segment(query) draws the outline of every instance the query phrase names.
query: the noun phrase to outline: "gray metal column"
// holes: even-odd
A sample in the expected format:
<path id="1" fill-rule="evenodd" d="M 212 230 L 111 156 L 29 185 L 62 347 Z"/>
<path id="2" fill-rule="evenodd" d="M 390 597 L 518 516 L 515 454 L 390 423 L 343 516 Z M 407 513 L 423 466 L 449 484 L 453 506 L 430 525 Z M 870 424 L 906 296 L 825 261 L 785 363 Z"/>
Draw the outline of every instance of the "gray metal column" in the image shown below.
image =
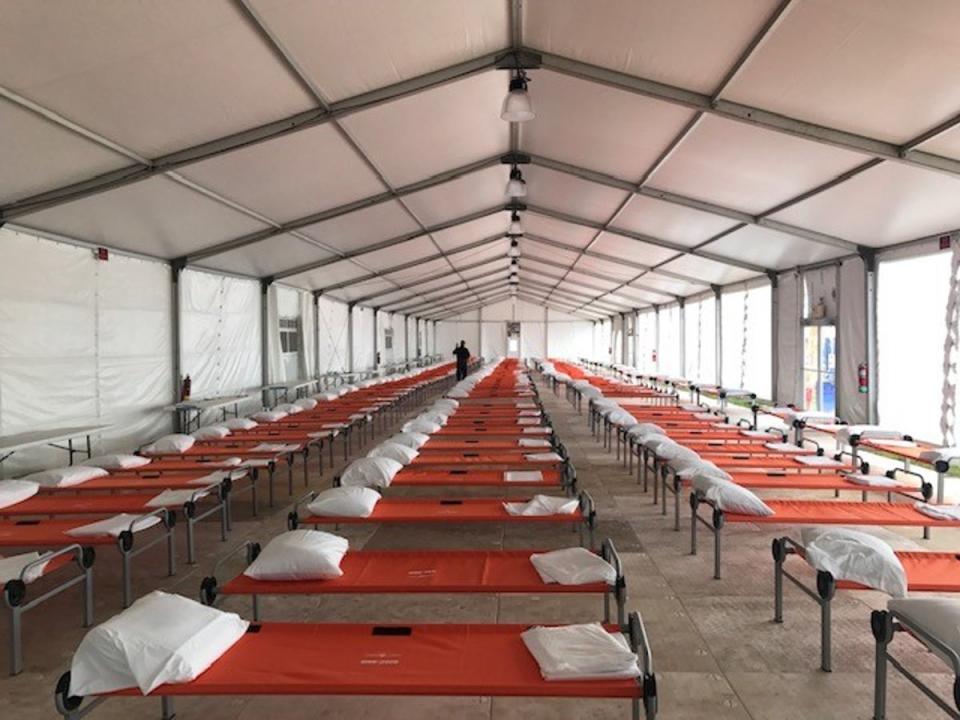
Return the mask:
<path id="1" fill-rule="evenodd" d="M 633 339 L 633 368 L 635 369 L 639 368 L 640 364 L 639 352 L 640 348 L 639 341 L 639 310 L 633 310 L 633 326 L 634 330 Z"/>
<path id="2" fill-rule="evenodd" d="M 269 314 L 268 310 L 269 294 L 269 289 L 272 283 L 271 279 L 263 279 L 261 282 L 261 384 L 265 387 L 271 382 L 268 359 L 269 355 L 269 331 L 268 322 Z M 263 406 L 268 407 L 270 400 L 265 389 L 261 391 Z"/>
<path id="3" fill-rule="evenodd" d="M 778 335 L 779 327 L 779 289 L 778 274 L 772 270 L 768 275 L 771 286 L 771 393 L 771 401 L 780 402 L 778 385 L 779 377 L 779 339 Z"/>
<path id="4" fill-rule="evenodd" d="M 478 310 L 478 356 L 482 358 L 484 357 L 483 348 L 483 305 Z"/>
<path id="5" fill-rule="evenodd" d="M 544 333 L 544 360 L 550 357 L 549 350 L 549 330 L 550 326 L 549 321 L 549 307 L 544 306 L 544 322 L 545 326 Z"/>
<path id="6" fill-rule="evenodd" d="M 415 339 L 414 337 L 416 352 L 416 358 L 419 360 L 422 354 L 421 337 L 421 322 L 420 318 L 415 316 L 414 318 L 415 324 Z"/>
<path id="7" fill-rule="evenodd" d="M 348 303 L 347 328 L 348 359 L 347 366 L 348 372 L 354 372 L 354 351 L 353 347 L 354 325 L 354 320 L 353 303 Z"/>
<path id="8" fill-rule="evenodd" d="M 718 387 L 722 385 L 722 357 L 723 359 L 722 346 L 723 337 L 722 328 L 722 293 L 720 285 L 713 285 L 715 298 L 715 383 Z"/>
<path id="9" fill-rule="evenodd" d="M 181 277 L 184 267 L 182 263 L 175 261 L 171 265 L 171 325 L 172 365 L 173 403 L 179 402 L 181 385 L 183 372 L 181 354 L 182 333 L 181 310 Z"/>
<path id="10" fill-rule="evenodd" d="M 655 374 L 659 374 L 660 368 L 660 358 L 661 354 L 660 349 L 660 305 L 654 305 L 655 324 L 654 341 L 654 347 L 656 360 L 654 364 L 654 370 Z"/>
<path id="11" fill-rule="evenodd" d="M 679 328 L 678 332 L 679 338 L 679 368 L 678 377 L 686 379 L 686 348 L 685 343 L 686 313 L 686 305 L 685 301 L 682 297 L 679 301 Z"/>
<path id="12" fill-rule="evenodd" d="M 320 291 L 314 291 L 313 295 L 314 313 L 314 326 L 313 330 L 314 340 L 315 359 L 314 376 L 318 380 L 320 376 L 320 363 L 319 352 L 320 348 L 319 329 L 319 305 Z"/>
<path id="13" fill-rule="evenodd" d="M 877 424 L 878 416 L 878 341 L 877 321 L 876 262 L 876 252 L 872 250 L 860 253 L 864 263 L 866 302 L 866 358 L 868 378 L 867 409 L 867 424 Z"/>
<path id="14" fill-rule="evenodd" d="M 409 331 L 409 315 L 404 315 L 404 362 L 409 364 L 410 358 Z"/>
<path id="15" fill-rule="evenodd" d="M 378 308 L 372 308 L 373 318 L 372 327 L 373 325 L 373 351 L 372 356 L 373 368 L 375 372 L 379 368 L 380 364 L 378 357 L 379 348 L 378 327 Z"/>
<path id="16" fill-rule="evenodd" d="M 621 335 L 620 364 L 625 365 L 627 364 L 627 338 L 628 336 L 627 331 L 626 312 L 621 312 L 620 314 Z"/>

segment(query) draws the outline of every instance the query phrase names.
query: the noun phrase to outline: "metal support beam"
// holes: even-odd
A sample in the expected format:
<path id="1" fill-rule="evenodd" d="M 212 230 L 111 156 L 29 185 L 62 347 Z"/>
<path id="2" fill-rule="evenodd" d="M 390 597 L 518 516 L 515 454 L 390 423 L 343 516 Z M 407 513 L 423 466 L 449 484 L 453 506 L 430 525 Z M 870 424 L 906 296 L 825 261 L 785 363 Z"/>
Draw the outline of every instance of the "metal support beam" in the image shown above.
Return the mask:
<path id="1" fill-rule="evenodd" d="M 271 284 L 270 280 L 262 280 L 261 285 L 261 354 L 261 384 L 264 388 L 272 382 L 269 366 L 269 340 L 271 329 L 269 325 L 269 294 Z M 261 393 L 263 406 L 268 407 L 270 400 L 269 395 L 265 388 Z"/>
<path id="2" fill-rule="evenodd" d="M 436 307 L 445 305 L 454 306 L 462 301 L 455 300 L 451 302 L 449 298 L 449 293 L 444 292 L 438 297 L 431 297 L 423 296 L 418 300 L 412 303 L 390 310 L 393 312 L 423 312 Z M 494 286 L 501 286 L 505 284 L 506 280 L 502 268 L 494 273 L 502 276 L 495 279 L 472 287 L 470 291 L 484 290 Z"/>
<path id="3" fill-rule="evenodd" d="M 768 276 L 771 288 L 771 396 L 770 400 L 781 401 L 779 394 L 779 367 L 780 363 L 779 350 L 779 277 L 776 272 L 770 272 Z"/>
<path id="4" fill-rule="evenodd" d="M 678 317 L 679 319 L 679 328 L 678 332 L 679 338 L 679 365 L 678 376 L 682 378 L 686 378 L 686 332 L 686 301 L 682 299 L 678 301 L 679 307 Z"/>
<path id="5" fill-rule="evenodd" d="M 319 379 L 320 375 L 320 361 L 319 306 L 320 292 L 313 292 L 314 325 L 312 329 L 314 345 L 314 366 L 313 370 L 315 378 Z"/>
<path id="6" fill-rule="evenodd" d="M 715 302 L 715 383 L 718 387 L 723 385 L 722 364 L 723 355 L 722 350 L 723 337 L 722 324 L 722 290 L 719 285 L 713 286 Z"/>
<path id="7" fill-rule="evenodd" d="M 181 283 L 183 266 L 176 263 L 171 263 L 171 333 L 173 382 L 172 394 L 174 403 L 180 402 L 181 384 L 184 374 L 182 366 L 181 350 L 182 342 L 182 320 L 181 313 L 182 300 Z"/>
<path id="8" fill-rule="evenodd" d="M 454 282 L 433 288 L 425 292 L 415 295 L 421 300 L 432 299 L 435 294 L 445 292 L 453 288 L 458 288 L 495 275 L 505 275 L 502 265 L 488 271 L 472 277 L 465 282 L 458 280 Z M 384 303 L 383 307 L 389 307 L 394 311 L 404 312 L 403 308 L 404 304 L 411 305 L 409 297 L 390 302 Z M 474 268 L 500 261 L 498 258 L 496 261 L 486 261 L 470 266 Z M 379 293 L 373 297 L 381 296 L 385 293 Z M 449 276 L 449 273 L 445 273 L 444 276 Z M 398 304 L 401 308 L 397 309 Z M 465 266 L 464 271 L 468 269 Z M 411 304 L 415 307 L 415 303 Z"/>
<path id="9" fill-rule="evenodd" d="M 373 347 L 372 345 L 373 353 L 373 369 L 377 370 L 380 364 L 378 356 L 379 352 L 378 321 L 378 308 L 372 308 L 373 318 L 372 326 L 373 330 L 372 335 Z"/>
<path id="10" fill-rule="evenodd" d="M 656 305 L 654 306 L 655 320 L 655 336 L 653 353 L 655 353 L 654 370 L 658 375 L 660 371 L 661 353 L 661 339 L 660 334 L 661 330 L 660 315 L 660 306 Z"/>
<path id="11" fill-rule="evenodd" d="M 348 303 L 347 325 L 348 365 L 348 371 L 352 373 L 356 369 L 354 364 L 355 360 L 354 345 L 353 341 L 354 333 L 354 307 L 353 303 Z"/>
<path id="12" fill-rule="evenodd" d="M 866 342 L 866 359 L 868 376 L 867 391 L 867 424 L 876 424 L 878 419 L 878 326 L 876 281 L 877 283 L 877 269 L 876 252 L 869 252 L 862 256 L 865 274 Z"/>

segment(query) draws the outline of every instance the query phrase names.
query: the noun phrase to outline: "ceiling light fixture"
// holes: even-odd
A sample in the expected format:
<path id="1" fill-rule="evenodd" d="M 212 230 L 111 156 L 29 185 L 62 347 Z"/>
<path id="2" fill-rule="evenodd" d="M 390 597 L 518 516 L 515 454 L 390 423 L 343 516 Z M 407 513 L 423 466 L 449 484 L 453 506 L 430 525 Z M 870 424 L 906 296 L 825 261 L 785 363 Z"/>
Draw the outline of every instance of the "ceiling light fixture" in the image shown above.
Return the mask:
<path id="1" fill-rule="evenodd" d="M 510 178 L 506 186 L 506 195 L 511 198 L 526 197 L 527 193 L 526 183 L 519 168 L 515 164 L 510 173 Z"/>
<path id="2" fill-rule="evenodd" d="M 501 112 L 501 118 L 508 122 L 524 122 L 532 120 L 535 116 L 528 92 L 528 80 L 525 72 L 521 69 L 517 69 L 509 84 L 509 90 L 503 101 Z"/>
<path id="3" fill-rule="evenodd" d="M 518 238 L 512 238 L 510 247 L 507 253 L 509 257 L 514 258 L 519 258 L 521 255 L 521 250 L 519 244 Z"/>
<path id="4" fill-rule="evenodd" d="M 511 221 L 508 229 L 507 234 L 513 236 L 520 236 L 523 234 L 523 230 L 519 214 L 517 211 L 513 211 L 511 215 Z"/>

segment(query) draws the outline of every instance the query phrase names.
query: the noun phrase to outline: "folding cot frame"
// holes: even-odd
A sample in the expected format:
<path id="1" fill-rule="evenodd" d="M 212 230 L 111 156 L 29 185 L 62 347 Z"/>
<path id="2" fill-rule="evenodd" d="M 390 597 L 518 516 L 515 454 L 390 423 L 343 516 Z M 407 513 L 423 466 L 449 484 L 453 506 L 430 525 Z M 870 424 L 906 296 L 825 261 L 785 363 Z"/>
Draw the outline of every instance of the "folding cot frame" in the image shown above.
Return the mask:
<path id="1" fill-rule="evenodd" d="M 721 579 L 721 563 L 722 555 L 721 532 L 727 520 L 727 513 L 717 507 L 714 502 L 706 498 L 698 490 L 690 493 L 691 521 L 691 555 L 697 555 L 697 525 L 702 524 L 711 530 L 714 540 L 714 579 Z M 890 522 L 890 518 L 885 518 L 883 522 L 878 518 L 874 525 L 881 526 L 894 524 L 903 527 L 922 527 L 923 539 L 929 539 L 931 527 L 960 527 L 960 521 L 945 521 L 922 515 L 907 504 L 856 503 L 864 508 L 895 507 L 917 513 L 916 522 Z M 732 514 L 735 522 L 790 525 L 808 525 L 831 524 L 829 518 L 812 518 L 800 522 L 788 519 L 779 523 L 775 516 L 748 516 Z M 699 515 L 699 505 L 706 505 L 713 509 L 709 521 Z M 839 501 L 832 500 L 821 503 L 841 507 L 846 504 Z M 860 524 L 868 525 L 872 523 L 858 522 L 844 518 L 844 522 L 835 524 Z"/>
<path id="2" fill-rule="evenodd" d="M 322 525 L 332 525 L 336 528 L 341 524 L 410 524 L 442 522 L 456 524 L 520 522 L 527 522 L 535 524 L 552 523 L 562 524 L 570 523 L 579 534 L 579 545 L 584 545 L 584 527 L 588 532 L 588 548 L 592 550 L 595 546 L 596 508 L 593 498 L 586 490 L 581 490 L 578 495 L 579 508 L 577 512 L 570 515 L 518 516 L 503 514 L 478 517 L 422 514 L 399 519 L 376 517 L 374 513 L 367 517 L 354 517 L 301 515 L 299 508 L 313 500 L 317 494 L 314 490 L 301 497 L 288 514 L 287 525 L 288 530 L 295 530 L 301 525 L 312 525 L 315 529 Z M 505 501 L 495 498 L 430 498 L 412 499 L 381 499 L 376 506 L 394 503 L 401 505 L 421 505 L 424 509 L 435 507 L 485 506 L 489 509 Z"/>
<path id="3" fill-rule="evenodd" d="M 22 623 L 24 614 L 30 610 L 77 585 L 82 585 L 82 626 L 89 627 L 93 622 L 93 583 L 92 568 L 96 554 L 92 547 L 83 547 L 79 544 L 71 544 L 43 554 L 36 560 L 24 566 L 18 578 L 7 580 L 3 587 L 3 596 L 9 624 L 8 653 L 8 671 L 11 676 L 19 674 L 23 669 Z M 28 599 L 28 591 L 33 583 L 26 582 L 27 575 L 36 568 L 44 565 L 43 574 L 35 582 L 59 573 L 72 565 L 80 572 L 72 575 L 35 597 Z"/>
<path id="4" fill-rule="evenodd" d="M 316 587 L 317 581 L 259 582 L 239 575 L 221 586 L 217 578 L 218 571 L 236 555 L 243 553 L 248 566 L 260 555 L 261 544 L 248 540 L 223 554 L 215 563 L 209 575 L 203 578 L 200 587 L 200 600 L 205 605 L 214 606 L 221 595 L 245 595 L 258 584 L 266 586 L 262 593 L 250 593 L 254 622 L 261 619 L 259 599 L 262 595 L 341 594 L 504 594 L 528 593 L 577 594 L 602 592 L 604 623 L 611 622 L 611 598 L 616 602 L 617 624 L 626 623 L 626 607 L 627 591 L 621 558 L 612 540 L 608 538 L 601 543 L 600 556 L 615 568 L 616 580 L 598 590 L 599 583 L 584 585 L 560 585 L 541 582 L 527 586 L 482 584 L 470 587 L 439 584 L 425 585 L 406 584 L 386 581 L 371 588 L 362 584 L 348 585 L 338 584 L 328 588 Z M 441 551 L 413 551 L 427 561 L 461 557 L 472 551 Z M 360 551 L 349 551 L 346 557 L 361 555 L 405 556 L 412 551 Z M 537 551 L 491 551 L 492 555 L 530 555 Z M 231 585 L 241 579 L 246 586 L 242 592 L 231 589 Z M 283 591 L 277 585 L 287 585 Z"/>
<path id="5" fill-rule="evenodd" d="M 802 580 L 785 569 L 786 558 L 790 556 L 805 557 L 805 550 L 803 546 L 791 538 L 785 536 L 773 539 L 771 549 L 774 562 L 774 623 L 783 624 L 783 578 L 787 579 L 820 606 L 821 616 L 821 669 L 826 672 L 832 672 L 831 649 L 832 626 L 831 603 L 837 589 L 871 589 L 856 583 L 837 580 L 831 572 L 816 570 L 815 591 L 808 587 Z M 922 562 L 921 558 L 928 557 L 935 562 L 941 563 L 947 561 L 956 568 L 953 572 L 960 577 L 960 554 L 942 552 L 909 551 L 896 553 L 904 560 L 914 559 Z M 910 579 L 910 566 L 909 561 L 905 567 L 909 591 L 960 592 L 960 583 L 957 578 L 951 582 L 949 577 L 944 577 L 934 586 L 915 585 Z"/>
<path id="6" fill-rule="evenodd" d="M 960 655 L 952 648 L 902 613 L 892 610 L 874 610 L 871 614 L 870 623 L 875 642 L 874 709 L 873 720 L 886 720 L 887 678 L 887 667 L 891 665 L 938 707 L 955 720 L 960 720 Z M 952 706 L 910 670 L 890 652 L 890 645 L 897 633 L 905 633 L 913 637 L 949 665 L 954 676 L 952 686 Z"/>
<path id="7" fill-rule="evenodd" d="M 658 707 L 657 685 L 649 639 L 638 612 L 631 612 L 625 626 L 607 626 L 607 631 L 624 633 L 632 651 L 640 655 L 641 676 L 635 679 L 609 679 L 566 681 L 544 681 L 534 660 L 520 638 L 527 625 L 472 625 L 426 624 L 400 625 L 285 623 L 259 623 L 251 625 L 246 634 L 204 673 L 190 683 L 161 685 L 147 697 L 160 697 L 162 720 L 174 719 L 174 697 L 277 695 L 282 696 L 359 696 L 382 695 L 472 697 L 544 697 L 629 699 L 633 719 L 639 720 L 642 706 L 647 720 L 654 720 Z M 59 677 L 54 694 L 55 708 L 65 720 L 80 720 L 112 696 L 140 696 L 136 688 L 88 698 L 69 695 L 70 672 Z M 378 663 L 362 662 L 362 657 L 396 657 L 401 672 L 384 675 Z M 349 667 L 342 681 L 333 676 L 345 653 L 360 669 Z M 417 668 L 411 674 L 435 679 L 409 685 L 401 675 L 408 664 Z M 262 666 L 269 659 L 273 683 L 264 680 Z M 230 667 L 243 679 L 231 681 Z M 333 644 L 340 652 L 331 652 Z"/>
<path id="8" fill-rule="evenodd" d="M 932 468 L 937 473 L 936 502 L 941 504 L 944 500 L 945 478 L 952 464 L 950 460 L 938 460 L 930 462 L 924 461 L 905 452 L 898 452 L 896 448 L 883 447 L 883 440 L 872 441 L 863 438 L 858 434 L 851 434 L 849 440 L 852 457 L 856 460 L 859 456 L 860 448 L 870 451 L 884 453 L 894 456 L 903 463 L 902 471 L 917 474 L 911 470 L 911 463 L 918 463 L 924 466 Z M 901 439 L 908 441 L 916 442 L 910 435 L 904 434 Z"/>
<path id="9" fill-rule="evenodd" d="M 133 559 L 160 543 L 167 542 L 168 576 L 176 575 L 176 558 L 175 535 L 176 515 L 165 508 L 159 508 L 154 511 L 137 516 L 116 538 L 111 538 L 105 534 L 101 536 L 73 537 L 62 534 L 39 540 L 32 538 L 18 538 L 14 535 L 4 539 L 0 547 L 9 548 L 65 547 L 79 544 L 84 547 L 115 544 L 121 556 L 123 607 L 129 607 L 133 600 L 131 571 Z M 161 519 L 159 526 L 164 530 L 157 537 L 141 545 L 135 543 L 136 532 L 147 532 L 152 528 L 135 529 L 144 519 L 155 516 Z M 43 525 L 43 521 L 30 520 L 1 523 L 7 527 L 25 527 Z"/>
<path id="10" fill-rule="evenodd" d="M 13 518 L 29 516 L 57 516 L 106 515 L 127 512 L 138 514 L 148 513 L 153 509 L 144 505 L 136 507 L 124 507 L 124 501 L 132 496 L 126 493 L 98 495 L 83 492 L 83 484 L 62 489 L 58 492 L 44 493 L 11 506 L 0 508 L 0 518 Z M 187 563 L 195 564 L 195 527 L 198 522 L 215 514 L 220 514 L 221 540 L 226 541 L 231 523 L 228 510 L 229 479 L 225 478 L 203 486 L 195 486 L 190 499 L 176 507 L 186 520 Z M 215 501 L 210 508 L 199 510 L 198 503 L 205 497 L 212 497 Z M 101 508 L 82 501 L 95 497 L 106 499 Z M 65 493 L 79 490 L 82 496 L 72 496 Z M 176 511 L 171 505 L 164 508 L 172 514 Z M 164 488 L 157 487 L 157 493 L 163 492 Z M 134 496 L 145 499 L 145 494 Z M 111 508 L 110 501 L 118 503 Z M 71 507 L 71 500 L 78 502 Z M 34 509 L 28 506 L 40 504 Z"/>

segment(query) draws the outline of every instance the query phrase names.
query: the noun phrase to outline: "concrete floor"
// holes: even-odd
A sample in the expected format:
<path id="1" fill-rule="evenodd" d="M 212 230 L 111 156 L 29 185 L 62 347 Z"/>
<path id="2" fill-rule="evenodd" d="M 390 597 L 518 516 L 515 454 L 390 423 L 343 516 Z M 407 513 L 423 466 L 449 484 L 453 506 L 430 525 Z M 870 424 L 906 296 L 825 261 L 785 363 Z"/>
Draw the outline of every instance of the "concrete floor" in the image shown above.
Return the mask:
<path id="1" fill-rule="evenodd" d="M 885 606 L 885 596 L 869 592 L 839 592 L 834 602 L 834 673 L 819 672 L 819 612 L 816 604 L 791 586 L 786 589 L 785 625 L 772 623 L 772 566 L 769 543 L 777 535 L 798 533 L 775 526 L 730 526 L 725 532 L 724 580 L 712 580 L 712 545 L 704 535 L 699 556 L 689 556 L 688 507 L 682 506 L 683 530 L 677 533 L 625 471 L 590 435 L 583 417 L 543 388 L 544 403 L 576 466 L 580 485 L 592 493 L 598 506 L 598 539 L 613 538 L 624 560 L 629 593 L 628 609 L 641 611 L 651 639 L 660 692 L 661 719 L 762 720 L 847 720 L 872 717 L 873 647 L 868 621 L 871 608 Z M 484 718 L 536 720 L 543 718 L 629 718 L 628 705 L 618 701 L 464 698 L 317 698 L 178 700 L 178 718 L 212 720 L 400 718 Z M 303 621 L 580 622 L 600 619 L 600 600 L 573 596 L 445 596 L 417 595 L 265 599 L 261 605 L 264 619 Z M 56 717 L 51 692 L 85 631 L 79 625 L 79 592 L 72 590 L 25 617 L 25 671 L 17 677 L 0 679 L 0 718 L 36 720 Z M 354 548 L 538 548 L 567 546 L 577 541 L 569 529 L 483 527 L 359 527 L 342 529 Z M 182 565 L 174 578 L 165 577 L 165 555 L 158 547 L 136 563 L 136 594 L 159 588 L 196 598 L 200 582 L 220 553 L 247 539 L 266 540 L 284 529 L 287 507 L 278 507 L 252 520 L 245 498 L 234 507 L 235 526 L 226 545 L 220 543 L 217 525 L 206 521 L 198 531 L 198 565 Z M 890 674 L 888 718 L 939 718 L 943 715 L 902 677 Z M 119 610 L 119 564 L 115 552 L 103 549 L 96 565 L 96 618 L 101 621 Z M 902 636 L 894 645 L 905 662 L 949 698 L 951 681 L 941 662 Z M 94 711 L 93 718 L 159 718 L 159 701 L 129 699 L 109 701 Z M 925 548 L 960 548 L 960 533 L 938 532 Z M 220 606 L 249 616 L 248 601 L 229 599 Z M 323 479 L 311 475 L 311 487 L 326 488 L 333 474 L 328 471 Z M 899 536 L 908 544 L 920 534 L 909 530 Z M 344 464 L 338 447 L 337 469 Z"/>

